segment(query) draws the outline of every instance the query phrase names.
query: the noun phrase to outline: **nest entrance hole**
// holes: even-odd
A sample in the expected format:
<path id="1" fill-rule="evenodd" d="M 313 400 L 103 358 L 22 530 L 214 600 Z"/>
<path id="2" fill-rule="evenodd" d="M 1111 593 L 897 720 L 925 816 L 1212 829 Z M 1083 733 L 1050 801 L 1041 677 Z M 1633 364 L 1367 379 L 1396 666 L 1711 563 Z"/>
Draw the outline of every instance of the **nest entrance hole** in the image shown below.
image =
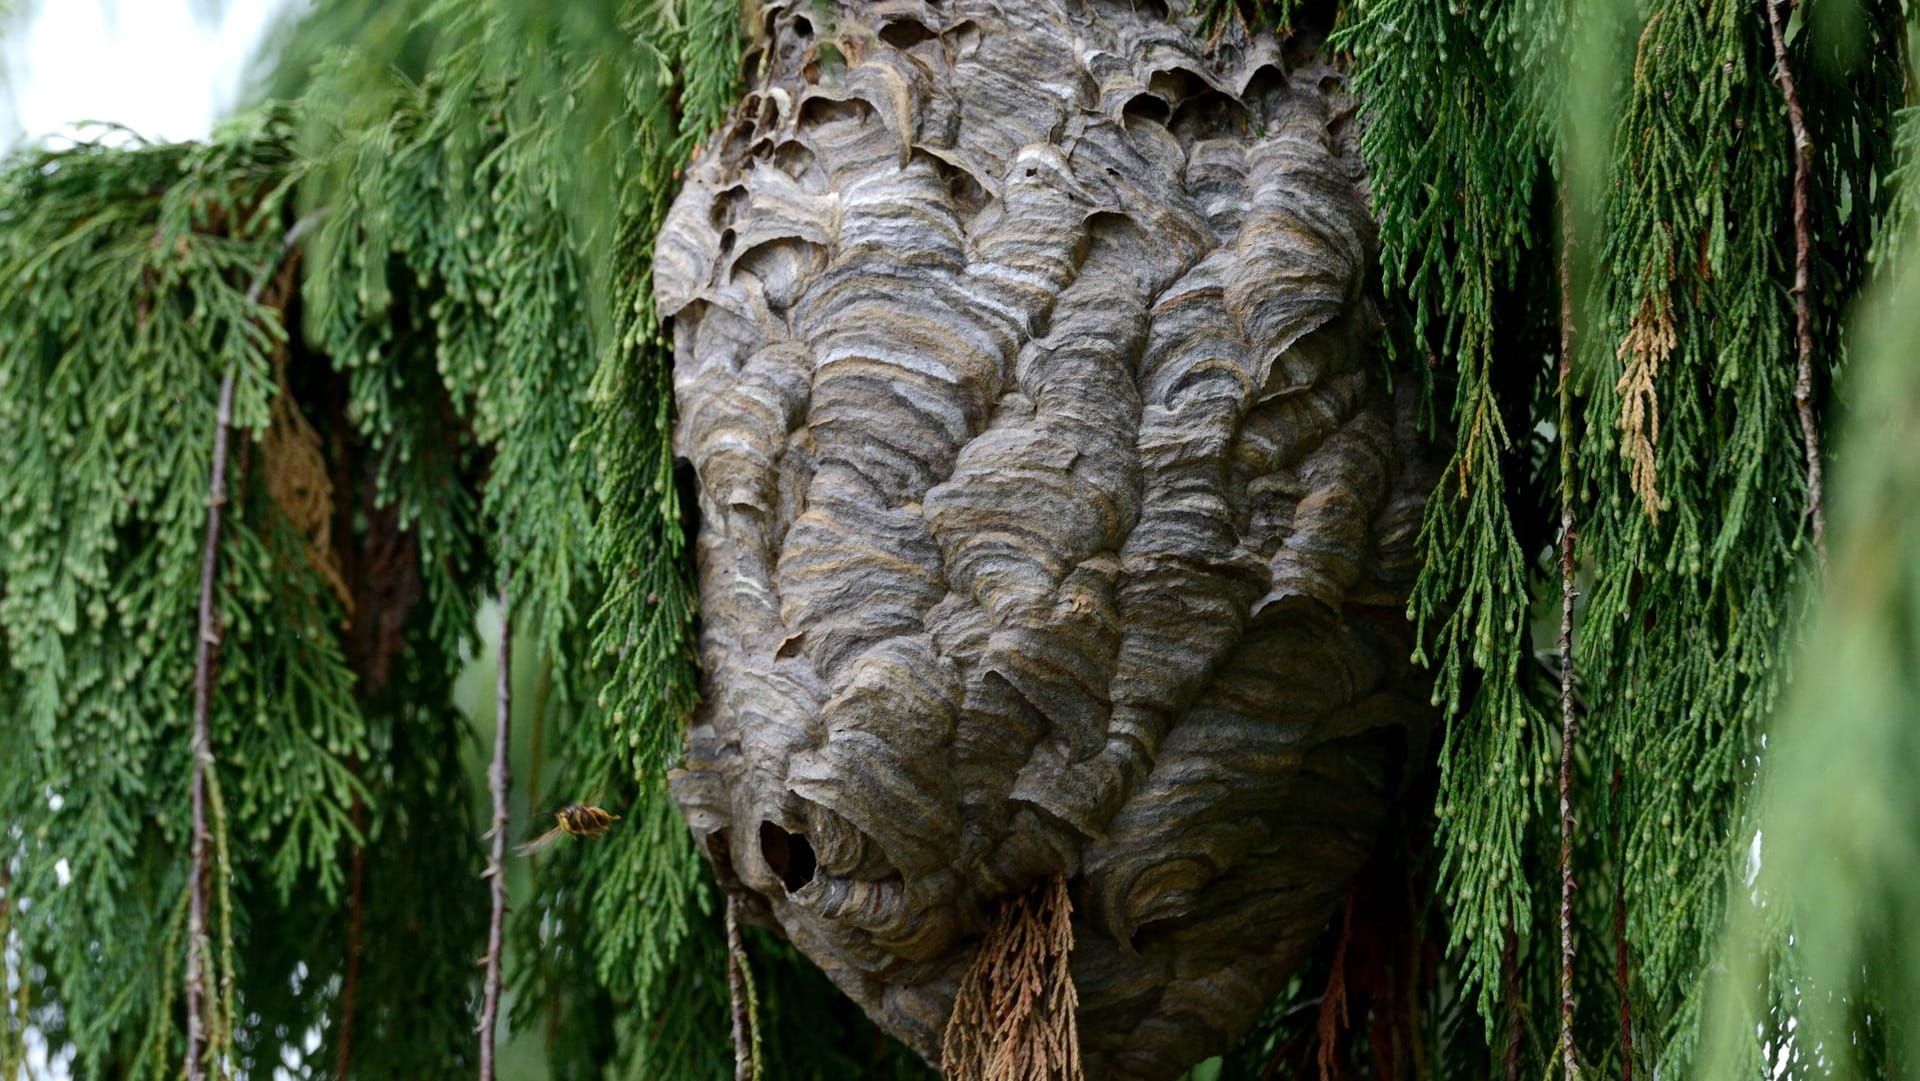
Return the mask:
<path id="1" fill-rule="evenodd" d="M 760 826 L 759 836 L 762 855 L 770 869 L 778 876 L 789 893 L 798 891 L 813 880 L 817 872 L 817 859 L 811 844 L 804 834 L 792 833 L 770 821 L 763 821 Z"/>

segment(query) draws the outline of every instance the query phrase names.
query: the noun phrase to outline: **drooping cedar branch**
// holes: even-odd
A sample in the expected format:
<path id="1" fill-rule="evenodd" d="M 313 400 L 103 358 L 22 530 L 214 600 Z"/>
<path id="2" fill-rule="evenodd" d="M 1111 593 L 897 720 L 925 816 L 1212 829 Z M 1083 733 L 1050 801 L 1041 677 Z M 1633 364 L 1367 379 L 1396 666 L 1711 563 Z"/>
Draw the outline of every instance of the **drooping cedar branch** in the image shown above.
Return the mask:
<path id="1" fill-rule="evenodd" d="M 191 822 L 188 927 L 185 985 L 188 1032 L 186 1070 L 189 1081 L 200 1081 L 204 1069 L 206 970 L 210 954 L 206 888 L 211 869 L 210 833 L 207 818 L 207 776 L 214 763 L 209 729 L 215 653 L 220 642 L 219 620 L 215 609 L 222 516 L 227 497 L 227 467 L 237 372 L 230 369 L 223 374 L 218 400 L 200 577 L 195 654 L 193 729 L 190 745 L 190 814 Z M 324 216 L 324 210 L 301 219 L 289 229 L 275 258 L 259 272 L 246 297 L 250 304 L 258 304 L 267 283 L 296 246 L 304 232 Z"/>
<path id="2" fill-rule="evenodd" d="M 543 658 L 535 690 L 535 700 L 532 708 L 529 754 L 529 771 L 527 805 L 534 814 L 543 806 L 541 782 L 545 760 L 545 718 L 553 683 L 553 663 L 551 656 Z M 562 1004 L 559 996 L 552 996 L 548 1004 L 543 1044 L 551 1052 L 557 1036 Z M 548 963 L 548 951 L 541 951 L 534 962 L 539 969 L 538 982 L 544 982 Z M 536 851 L 528 854 L 529 875 L 537 880 L 539 872 L 539 859 Z"/>
<path id="3" fill-rule="evenodd" d="M 509 761 L 510 745 L 512 619 L 509 569 L 504 566 L 504 553 L 498 597 L 500 624 L 496 679 L 496 722 L 493 758 L 488 775 L 492 801 L 491 846 L 486 875 L 492 892 L 487 951 L 483 958 L 485 969 L 480 1027 L 480 1081 L 493 1081 L 495 1074 L 495 1033 L 501 984 L 504 921 L 507 903 L 505 861 L 509 823 L 508 800 L 510 785 Z"/>
<path id="4" fill-rule="evenodd" d="M 1523 1049 L 1524 1021 L 1521 1012 L 1524 1000 L 1519 973 L 1518 945 L 1519 939 L 1510 914 L 1500 955 L 1502 996 L 1505 1008 L 1503 1043 L 1501 1047 L 1502 1075 L 1506 1081 L 1520 1081 Z"/>
<path id="5" fill-rule="evenodd" d="M 1560 664 L 1559 699 L 1562 726 L 1558 786 L 1560 822 L 1559 876 L 1560 900 L 1559 1042 L 1566 1081 L 1575 1081 L 1578 1071 L 1573 1029 L 1576 950 L 1573 929 L 1574 870 L 1573 863 L 1573 779 L 1574 747 L 1577 730 L 1573 637 L 1576 590 L 1575 571 L 1576 526 L 1573 505 L 1574 421 L 1570 386 L 1574 326 L 1570 251 L 1573 239 L 1571 204 L 1563 197 L 1561 203 L 1561 248 L 1558 261 L 1559 309 L 1559 346 L 1557 380 L 1559 463 L 1559 558 L 1561 606 L 1558 646 Z"/>
<path id="6" fill-rule="evenodd" d="M 1797 0 L 1766 0 L 1775 64 L 1775 78 L 1781 88 L 1792 137 L 1794 160 L 1792 214 L 1795 243 L 1794 279 L 1792 289 L 1795 305 L 1797 364 L 1793 398 L 1802 433 L 1806 460 L 1807 508 L 1815 554 L 1823 566 L 1826 558 L 1823 476 L 1818 425 L 1812 401 L 1813 371 L 1813 338 L 1809 292 L 1811 241 L 1809 221 L 1809 181 L 1813 149 L 1791 67 L 1785 37 L 1783 10 L 1797 6 Z"/>

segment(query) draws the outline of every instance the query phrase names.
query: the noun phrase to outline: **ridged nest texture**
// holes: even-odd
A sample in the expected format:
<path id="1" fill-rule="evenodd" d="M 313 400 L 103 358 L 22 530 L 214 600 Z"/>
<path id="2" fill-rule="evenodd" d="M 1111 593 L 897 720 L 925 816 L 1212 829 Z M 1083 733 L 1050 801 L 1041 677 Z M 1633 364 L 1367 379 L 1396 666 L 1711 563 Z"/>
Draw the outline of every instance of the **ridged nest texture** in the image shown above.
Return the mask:
<path id="1" fill-rule="evenodd" d="M 1167 1079 L 1242 1035 L 1319 936 L 1378 836 L 1406 754 L 1421 743 L 1430 711 L 1403 614 L 1422 499 L 1433 477 L 1417 447 L 1412 393 L 1390 394 L 1373 342 L 1379 321 L 1368 291 L 1375 248 L 1352 103 L 1340 72 L 1269 37 L 1207 39 L 1191 20 L 1157 5 L 1065 0 L 891 0 L 856 4 L 768 3 L 741 105 L 691 166 L 656 247 L 655 294 L 675 341 L 676 447 L 696 476 L 704 696 L 673 791 L 724 886 L 788 936 L 891 1033 L 935 1056 L 959 976 L 994 905 L 1063 871 L 1072 879 L 1081 1039 L 1090 1078 Z"/>

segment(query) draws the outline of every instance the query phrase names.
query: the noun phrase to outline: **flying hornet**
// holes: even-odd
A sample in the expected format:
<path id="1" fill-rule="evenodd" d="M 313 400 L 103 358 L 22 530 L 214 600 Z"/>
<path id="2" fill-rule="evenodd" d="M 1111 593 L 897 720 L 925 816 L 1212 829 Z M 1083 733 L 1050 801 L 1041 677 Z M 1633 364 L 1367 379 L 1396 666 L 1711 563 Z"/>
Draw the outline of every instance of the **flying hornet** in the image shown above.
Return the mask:
<path id="1" fill-rule="evenodd" d="M 545 848 L 563 834 L 585 839 L 595 839 L 604 835 L 614 823 L 621 820 L 621 816 L 590 804 L 571 803 L 553 812 L 557 824 L 544 833 L 519 848 L 519 853 L 524 856 Z"/>

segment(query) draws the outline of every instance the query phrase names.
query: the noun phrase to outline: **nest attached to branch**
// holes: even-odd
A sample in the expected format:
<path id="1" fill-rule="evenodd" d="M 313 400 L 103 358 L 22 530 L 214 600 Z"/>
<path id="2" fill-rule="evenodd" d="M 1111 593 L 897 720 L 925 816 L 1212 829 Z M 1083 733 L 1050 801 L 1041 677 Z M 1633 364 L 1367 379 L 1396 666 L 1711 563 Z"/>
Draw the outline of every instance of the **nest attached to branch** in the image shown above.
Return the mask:
<path id="1" fill-rule="evenodd" d="M 1002 1038 L 1070 1057 L 1072 1037 L 1054 1030 L 1077 988 L 1079 1045 L 1087 1077 L 1168 1079 L 1241 1036 L 1327 926 L 1376 837 L 1431 712 L 1402 614 L 1430 467 L 1416 439 L 1413 382 L 1390 394 L 1375 352 L 1374 236 L 1346 81 L 1303 41 L 1202 33 L 1163 5 L 1102 0 L 894 0 L 832 5 L 773 0 L 739 108 L 693 164 L 656 247 L 656 299 L 675 336 L 676 446 L 696 479 L 705 693 L 673 791 L 743 916 L 776 925 L 884 1027 L 927 1056 L 991 1063 Z M 1072 933 L 1071 985 L 1044 959 L 1033 972 L 969 971 L 983 937 L 1026 936 L 1055 950 Z M 1042 997 L 1016 1017 L 991 1006 L 1012 986 Z"/>

